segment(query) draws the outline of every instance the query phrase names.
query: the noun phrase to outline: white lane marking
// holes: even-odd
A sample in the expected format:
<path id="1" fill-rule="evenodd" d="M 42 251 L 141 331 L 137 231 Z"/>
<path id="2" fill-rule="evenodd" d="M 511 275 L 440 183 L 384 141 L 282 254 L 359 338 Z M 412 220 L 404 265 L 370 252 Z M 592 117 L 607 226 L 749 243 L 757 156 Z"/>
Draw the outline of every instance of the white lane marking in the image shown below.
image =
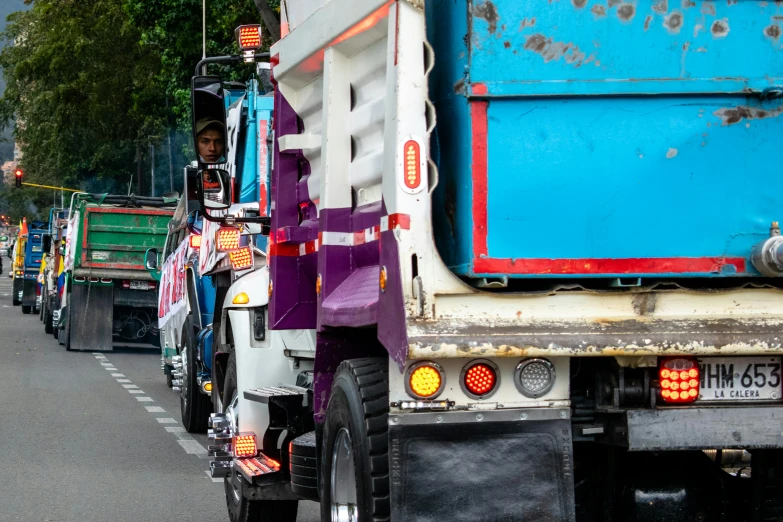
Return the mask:
<path id="1" fill-rule="evenodd" d="M 152 398 L 148 397 L 142 397 L 136 396 L 138 397 L 135 397 L 137 401 L 142 402 L 154 402 L 154 400 Z"/>
<path id="2" fill-rule="evenodd" d="M 210 479 L 213 483 L 221 483 L 225 480 L 222 478 L 215 478 L 211 477 L 209 470 L 204 470 L 205 473 Z"/>
<path id="3" fill-rule="evenodd" d="M 117 371 L 117 368 L 116 368 L 112 366 L 113 367 L 105 367 L 106 370 L 111 371 Z"/>
<path id="4" fill-rule="evenodd" d="M 129 383 L 133 382 L 129 379 L 125 378 L 119 378 L 117 379 L 116 379 L 118 383 Z"/>
<path id="5" fill-rule="evenodd" d="M 111 363 L 107 362 L 100 362 L 101 365 L 105 367 L 108 366 L 115 366 Z"/>
<path id="6" fill-rule="evenodd" d="M 169 426 L 165 427 L 165 430 L 170 433 L 186 433 L 186 431 L 184 427 L 176 426 Z"/>
<path id="7" fill-rule="evenodd" d="M 143 390 L 135 389 L 129 389 L 128 392 L 132 394 L 142 394 L 144 393 Z"/>
<path id="8" fill-rule="evenodd" d="M 122 387 L 126 389 L 138 389 L 138 386 L 133 384 L 122 384 Z"/>
<path id="9" fill-rule="evenodd" d="M 182 439 L 176 440 L 185 451 L 186 453 L 196 455 L 207 455 L 206 450 L 199 442 L 192 439 Z"/>
<path id="10" fill-rule="evenodd" d="M 117 378 L 115 377 L 120 377 L 124 378 L 125 376 L 124 374 L 118 373 L 114 373 L 110 376 Z"/>
<path id="11" fill-rule="evenodd" d="M 12 306 L 7 305 L 3 305 L 3 308 L 9 308 Z"/>
<path id="12" fill-rule="evenodd" d="M 158 417 L 160 418 L 156 418 L 157 422 L 161 424 L 176 424 L 177 421 L 175 419 L 168 417 L 164 418 Z"/>
<path id="13" fill-rule="evenodd" d="M 161 407 L 157 406 L 145 406 L 146 410 L 151 413 L 162 413 L 166 411 Z"/>

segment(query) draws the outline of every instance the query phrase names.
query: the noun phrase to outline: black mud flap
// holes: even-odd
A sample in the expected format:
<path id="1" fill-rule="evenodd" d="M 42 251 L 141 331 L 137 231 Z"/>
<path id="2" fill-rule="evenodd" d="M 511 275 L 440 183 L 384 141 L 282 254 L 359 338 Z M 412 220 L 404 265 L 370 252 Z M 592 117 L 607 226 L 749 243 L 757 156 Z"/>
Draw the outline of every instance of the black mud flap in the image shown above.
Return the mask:
<path id="1" fill-rule="evenodd" d="M 37 298 L 36 294 L 37 280 L 31 279 L 24 279 L 23 290 L 22 305 L 25 306 L 35 307 L 36 305 Z"/>
<path id="2" fill-rule="evenodd" d="M 113 345 L 112 341 L 113 333 L 113 285 L 74 285 L 72 290 L 71 299 L 70 325 L 71 349 L 82 351 L 111 351 Z"/>
<path id="3" fill-rule="evenodd" d="M 447 413 L 438 423 L 410 425 L 390 423 L 389 432 L 390 483 L 392 506 L 392 520 L 411 522 L 571 522 L 575 520 L 571 423 L 570 419 L 556 420 L 496 422 L 446 423 Z"/>

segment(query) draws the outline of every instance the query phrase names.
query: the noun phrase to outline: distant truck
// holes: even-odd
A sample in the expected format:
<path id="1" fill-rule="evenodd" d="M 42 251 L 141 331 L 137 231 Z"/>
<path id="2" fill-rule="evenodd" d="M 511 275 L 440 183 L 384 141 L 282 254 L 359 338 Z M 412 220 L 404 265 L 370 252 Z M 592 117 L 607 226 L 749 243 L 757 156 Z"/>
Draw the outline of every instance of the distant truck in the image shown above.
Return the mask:
<path id="1" fill-rule="evenodd" d="M 24 261 L 27 238 L 27 227 L 25 221 L 20 228 L 13 246 L 11 257 L 11 269 L 10 274 L 12 278 L 12 306 L 20 306 L 22 301 L 24 277 Z"/>
<path id="2" fill-rule="evenodd" d="M 64 255 L 64 239 L 67 228 L 68 209 L 52 208 L 50 211 L 49 248 L 45 253 L 45 267 L 42 273 L 41 283 L 42 287 L 41 295 L 42 299 L 40 313 L 46 333 L 53 334 L 57 337 L 54 329 L 55 321 L 54 314 L 59 308 L 59 291 L 58 282 L 62 273 L 62 263 Z"/>
<path id="3" fill-rule="evenodd" d="M 36 310 L 39 305 L 40 291 L 38 277 L 44 253 L 44 249 L 48 247 L 47 239 L 48 235 L 48 223 L 41 221 L 34 221 L 29 224 L 27 240 L 25 245 L 22 292 L 21 305 L 23 314 L 29 314 Z"/>
<path id="4" fill-rule="evenodd" d="M 177 199 L 78 193 L 73 196 L 70 208 L 65 257 L 65 289 L 60 306 L 58 327 L 67 350 L 88 350 L 111 351 L 114 345 L 155 348 L 159 347 L 156 311 L 157 307 L 157 284 L 154 277 L 144 268 L 144 257 L 148 248 L 162 248 Z"/>

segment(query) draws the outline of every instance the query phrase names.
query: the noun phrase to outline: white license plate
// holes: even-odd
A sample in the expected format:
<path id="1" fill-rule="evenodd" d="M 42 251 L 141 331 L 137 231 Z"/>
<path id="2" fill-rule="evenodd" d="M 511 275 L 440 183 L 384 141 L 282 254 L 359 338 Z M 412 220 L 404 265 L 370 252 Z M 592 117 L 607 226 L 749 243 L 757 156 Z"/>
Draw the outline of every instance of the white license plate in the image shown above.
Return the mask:
<path id="1" fill-rule="evenodd" d="M 150 287 L 149 286 L 147 281 L 132 281 L 134 280 L 130 281 L 130 289 L 133 290 L 146 290 Z"/>
<path id="2" fill-rule="evenodd" d="M 781 357 L 709 357 L 698 359 L 700 374 L 700 390 L 699 401 L 763 401 L 778 400 L 782 398 Z"/>

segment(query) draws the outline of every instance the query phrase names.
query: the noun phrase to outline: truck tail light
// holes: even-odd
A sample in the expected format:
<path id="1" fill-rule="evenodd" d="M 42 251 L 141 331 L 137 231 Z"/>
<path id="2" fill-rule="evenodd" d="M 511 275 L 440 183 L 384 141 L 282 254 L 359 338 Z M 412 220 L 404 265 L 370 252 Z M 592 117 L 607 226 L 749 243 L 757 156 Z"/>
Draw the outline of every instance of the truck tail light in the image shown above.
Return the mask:
<path id="1" fill-rule="evenodd" d="M 256 438 L 254 434 L 239 434 L 233 438 L 234 457 L 255 457 L 257 454 Z"/>
<path id="2" fill-rule="evenodd" d="M 156 282 L 150 281 L 148 283 L 148 289 L 155 290 L 157 286 Z"/>
<path id="3" fill-rule="evenodd" d="M 86 280 L 86 278 L 82 276 L 78 276 L 74 277 L 74 279 L 75 282 L 85 282 Z M 18 274 L 21 274 L 21 272 L 18 272 Z"/>
<path id="4" fill-rule="evenodd" d="M 221 227 L 218 232 L 217 245 L 218 251 L 224 252 L 239 249 L 240 233 L 239 229 L 231 227 Z"/>
<path id="5" fill-rule="evenodd" d="M 405 379 L 406 390 L 412 397 L 422 399 L 431 399 L 437 397 L 441 392 L 445 385 L 445 377 L 442 368 L 436 363 L 428 361 L 422 361 L 414 364 L 409 367 L 406 373 L 406 381 Z"/>
<path id="6" fill-rule="evenodd" d="M 544 396 L 551 390 L 555 383 L 556 375 L 554 366 L 549 360 L 538 358 L 533 358 L 524 360 L 518 364 L 515 373 L 515 384 L 519 392 L 529 398 L 538 398 Z"/>
<path id="7" fill-rule="evenodd" d="M 240 270 L 252 267 L 253 263 L 253 255 L 250 247 L 246 247 L 241 249 L 229 252 L 229 257 L 233 270 Z"/>
<path id="8" fill-rule="evenodd" d="M 700 374 L 697 362 L 694 359 L 678 357 L 680 358 L 667 358 L 662 360 L 659 365 L 659 379 L 661 390 L 661 396 L 664 402 L 673 403 L 689 403 L 693 402 L 698 398 L 700 389 Z"/>
<path id="9" fill-rule="evenodd" d="M 494 364 L 487 360 L 478 360 L 469 362 L 463 369 L 461 376 L 461 384 L 466 394 L 475 399 L 485 398 L 493 393 L 497 387 L 499 381 L 497 368 Z"/>
<path id="10" fill-rule="evenodd" d="M 102 283 L 106 283 L 107 284 L 112 283 L 112 279 L 106 278 L 101 278 L 100 282 Z"/>
<path id="11" fill-rule="evenodd" d="M 404 146 L 404 179 L 405 187 L 412 191 L 420 187 L 421 181 L 421 175 L 420 162 L 421 150 L 419 144 L 413 140 L 408 140 Z"/>
<path id="12" fill-rule="evenodd" d="M 125 289 L 129 289 L 130 287 L 130 281 L 128 280 L 123 280 L 122 283 L 122 288 Z"/>
<path id="13" fill-rule="evenodd" d="M 201 247 L 202 237 L 200 234 L 192 234 L 190 237 L 190 244 L 191 248 L 197 249 Z"/>

